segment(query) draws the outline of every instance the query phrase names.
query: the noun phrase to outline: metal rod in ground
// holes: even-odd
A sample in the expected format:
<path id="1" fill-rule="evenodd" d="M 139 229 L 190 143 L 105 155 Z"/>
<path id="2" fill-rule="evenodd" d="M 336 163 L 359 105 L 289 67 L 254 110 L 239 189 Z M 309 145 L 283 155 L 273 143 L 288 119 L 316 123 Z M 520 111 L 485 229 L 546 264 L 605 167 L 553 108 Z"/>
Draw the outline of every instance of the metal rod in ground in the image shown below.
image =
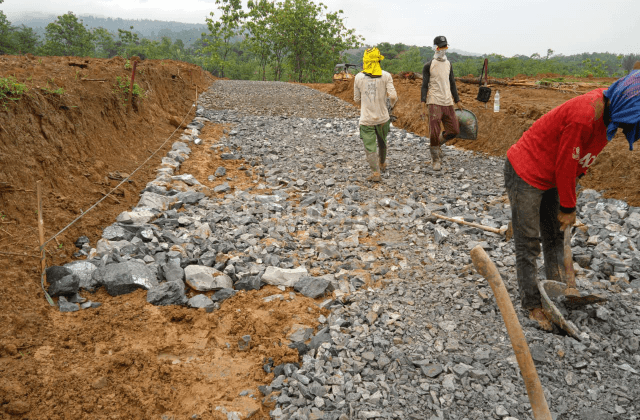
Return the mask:
<path id="1" fill-rule="evenodd" d="M 471 258 L 476 269 L 489 283 L 492 289 L 502 316 L 523 377 L 535 420 L 552 420 L 548 406 L 527 342 L 506 288 L 496 267 L 479 244 L 471 252 Z"/>
<path id="2" fill-rule="evenodd" d="M 38 224 L 39 232 L 41 268 L 41 287 L 44 293 L 46 299 L 48 303 L 52 306 L 54 306 L 54 302 L 46 291 L 44 287 L 44 282 L 46 279 L 46 272 L 45 249 L 44 245 L 45 241 L 44 227 L 43 216 L 42 193 L 41 182 L 39 179 L 36 186 L 38 206 Z"/>

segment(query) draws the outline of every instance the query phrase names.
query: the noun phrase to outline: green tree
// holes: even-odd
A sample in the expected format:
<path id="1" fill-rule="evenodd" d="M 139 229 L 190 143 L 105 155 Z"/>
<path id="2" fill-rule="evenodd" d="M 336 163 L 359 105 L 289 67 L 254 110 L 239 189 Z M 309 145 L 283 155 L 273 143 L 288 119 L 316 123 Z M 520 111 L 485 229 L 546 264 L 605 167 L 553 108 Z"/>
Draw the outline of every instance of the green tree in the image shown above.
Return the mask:
<path id="1" fill-rule="evenodd" d="M 292 78 L 298 82 L 311 81 L 329 80 L 334 66 L 340 59 L 343 51 L 360 46 L 362 38 L 355 34 L 355 30 L 346 28 L 342 16 L 342 10 L 331 13 L 326 12 L 327 6 L 322 3 L 316 4 L 310 0 L 286 0 L 277 4 L 281 11 L 278 15 L 278 26 L 283 32 L 288 48 L 287 60 L 292 71 Z"/>
<path id="2" fill-rule="evenodd" d="M 412 47 L 407 50 L 402 52 L 399 62 L 400 67 L 399 71 L 421 72 L 423 65 L 420 55 L 420 50 L 416 47 Z"/>
<path id="3" fill-rule="evenodd" d="M 219 69 L 221 77 L 225 77 L 225 67 L 228 63 L 229 54 L 232 48 L 231 43 L 232 38 L 236 35 L 243 21 L 245 14 L 242 8 L 242 4 L 241 0 L 215 0 L 221 15 L 218 20 L 214 20 L 214 12 L 209 13 L 211 17 L 206 18 L 207 25 L 209 30 L 209 43 L 205 48 L 204 53 L 209 55 L 212 64 Z"/>
<path id="4" fill-rule="evenodd" d="M 628 54 L 624 56 L 623 56 L 621 60 L 621 66 L 625 73 L 630 73 L 636 61 L 640 61 L 640 55 L 638 54 Z"/>
<path id="5" fill-rule="evenodd" d="M 12 28 L 11 23 L 6 16 L 1 10 L 0 12 L 0 54 L 11 54 L 14 52 L 14 48 L 12 36 Z"/>
<path id="6" fill-rule="evenodd" d="M 118 52 L 114 38 L 112 33 L 106 29 L 101 27 L 92 30 L 92 37 L 94 48 L 94 56 L 101 58 L 110 58 L 115 56 Z"/>
<path id="7" fill-rule="evenodd" d="M 273 56 L 273 49 L 276 35 L 273 30 L 273 21 L 275 10 L 273 3 L 267 0 L 249 0 L 248 4 L 249 12 L 247 15 L 248 19 L 246 23 L 246 27 L 249 32 L 246 40 L 246 44 L 248 48 L 256 57 L 259 63 L 262 75 L 262 81 L 266 80 L 266 69 L 267 65 Z"/>
<path id="8" fill-rule="evenodd" d="M 71 12 L 58 17 L 56 21 L 48 24 L 45 30 L 45 43 L 42 48 L 44 55 L 69 56 L 90 56 L 94 50 L 91 33 L 86 28 L 80 20 Z"/>
<path id="9" fill-rule="evenodd" d="M 584 69 L 583 74 L 585 76 L 601 77 L 605 77 L 608 75 L 605 66 L 605 62 L 599 58 L 591 59 L 590 58 L 583 60 Z"/>
<path id="10" fill-rule="evenodd" d="M 140 44 L 139 35 L 133 32 L 134 27 L 130 25 L 130 30 L 118 29 L 118 40 L 116 43 L 116 47 L 118 51 L 118 55 L 125 57 L 128 57 L 136 54 L 140 55 L 141 51 L 137 48 Z"/>
<path id="11" fill-rule="evenodd" d="M 13 37 L 14 42 L 15 52 L 21 54 L 31 53 L 35 53 L 39 47 L 40 40 L 37 34 L 32 28 L 28 27 L 23 24 L 18 28 L 14 28 Z"/>

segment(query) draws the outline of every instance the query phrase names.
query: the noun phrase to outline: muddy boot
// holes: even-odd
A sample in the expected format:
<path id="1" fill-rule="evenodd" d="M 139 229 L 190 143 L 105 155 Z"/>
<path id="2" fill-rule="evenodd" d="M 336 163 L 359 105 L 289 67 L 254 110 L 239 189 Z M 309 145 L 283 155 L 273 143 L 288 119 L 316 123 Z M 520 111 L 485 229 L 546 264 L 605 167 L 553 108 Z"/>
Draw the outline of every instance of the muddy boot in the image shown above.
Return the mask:
<path id="1" fill-rule="evenodd" d="M 539 327 L 543 330 L 549 332 L 553 331 L 553 326 L 550 320 L 546 316 L 541 308 L 535 308 L 531 310 L 530 309 L 529 318 L 530 319 L 537 322 Z"/>
<path id="2" fill-rule="evenodd" d="M 382 179 L 381 176 L 380 172 L 375 172 L 367 178 L 367 181 L 374 182 L 381 182 Z"/>
<path id="3" fill-rule="evenodd" d="M 386 160 L 387 150 L 386 144 L 383 142 L 379 142 L 379 148 L 378 152 L 379 156 L 379 169 L 381 173 L 386 173 L 387 171 L 387 164 Z"/>
<path id="4" fill-rule="evenodd" d="M 368 152 L 365 150 L 366 157 L 372 172 L 371 176 L 366 179 L 369 181 L 376 182 L 380 182 L 381 178 L 378 159 L 379 160 L 377 152 Z"/>
<path id="5" fill-rule="evenodd" d="M 441 164 L 440 153 L 441 151 L 439 146 L 433 146 L 435 147 L 430 147 L 430 151 L 432 159 L 432 164 L 433 170 L 438 171 L 442 170 L 441 169 Z"/>

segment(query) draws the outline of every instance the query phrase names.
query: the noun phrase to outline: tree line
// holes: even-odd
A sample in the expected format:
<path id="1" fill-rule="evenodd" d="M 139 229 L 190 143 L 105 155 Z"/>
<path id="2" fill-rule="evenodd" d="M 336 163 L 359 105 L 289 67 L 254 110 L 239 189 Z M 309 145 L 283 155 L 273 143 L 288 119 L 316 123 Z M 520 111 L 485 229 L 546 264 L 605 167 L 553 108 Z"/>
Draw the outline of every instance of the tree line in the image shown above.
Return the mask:
<path id="1" fill-rule="evenodd" d="M 534 76 L 544 74 L 554 74 L 579 77 L 620 77 L 627 74 L 632 70 L 634 63 L 640 59 L 640 54 L 632 54 L 622 55 L 610 53 L 585 53 L 566 56 L 554 53 L 553 49 L 548 49 L 545 55 L 537 53 L 530 56 L 518 55 L 507 57 L 496 54 L 491 54 L 479 56 L 467 56 L 452 52 L 447 52 L 447 58 L 451 62 L 455 75 L 460 77 L 469 76 L 479 77 L 486 57 L 489 62 L 489 73 L 491 77 L 500 78 L 513 78 L 519 75 Z M 434 52 L 432 47 L 425 47 L 409 46 L 401 43 L 393 44 L 386 42 L 377 45 L 385 59 L 381 64 L 383 69 L 392 73 L 407 72 L 416 72 L 421 73 L 424 63 L 432 59 Z M 358 54 L 352 54 L 348 58 L 356 63 L 361 62 L 362 56 L 358 50 Z"/>
<path id="2" fill-rule="evenodd" d="M 217 13 L 211 12 L 206 20 L 207 30 L 194 42 L 186 45 L 182 39 L 175 39 L 165 36 L 158 40 L 150 40 L 135 32 L 133 26 L 113 32 L 101 27 L 89 29 L 72 11 L 59 17 L 46 26 L 43 37 L 25 25 L 13 26 L 0 10 L 0 53 L 110 58 L 118 55 L 124 57 L 138 56 L 144 59 L 171 59 L 194 63 L 217 76 L 235 79 L 310 82 L 330 82 L 335 64 L 345 62 L 361 65 L 364 39 L 344 25 L 343 11 L 332 12 L 322 3 L 316 3 L 312 0 L 249 0 L 244 9 L 241 0 L 216 0 Z M 587 53 L 565 56 L 550 49 L 543 55 L 505 57 L 501 55 L 467 56 L 450 51 L 447 55 L 457 76 L 479 76 L 484 59 L 488 57 L 490 76 L 499 78 L 550 73 L 583 77 L 622 76 L 630 71 L 635 61 L 640 60 L 640 54 Z M 392 73 L 407 72 L 421 72 L 423 65 L 433 57 L 433 48 L 383 42 L 376 45 L 385 57 L 381 67 Z"/>
<path id="3" fill-rule="evenodd" d="M 286 80 L 302 82 L 329 81 L 334 67 L 345 50 L 360 47 L 363 39 L 345 25 L 342 11 L 330 12 L 326 5 L 309 0 L 249 0 L 247 10 L 242 7 L 242 0 L 216 0 L 217 13 L 211 12 L 206 21 L 208 32 L 202 33 L 200 38 L 187 47 L 181 39 L 173 41 L 167 36 L 156 42 L 140 36 L 132 29 L 118 29 L 117 34 L 102 28 L 88 29 L 72 11 L 60 17 L 46 26 L 43 40 L 30 28 L 23 26 L 13 27 L 5 15 L 0 10 L 0 54 L 22 54 L 29 53 L 48 56 L 82 56 L 108 58 L 118 55 L 125 57 L 138 56 L 144 59 L 172 59 L 195 63 L 217 76 L 235 79 L 274 80 Z"/>

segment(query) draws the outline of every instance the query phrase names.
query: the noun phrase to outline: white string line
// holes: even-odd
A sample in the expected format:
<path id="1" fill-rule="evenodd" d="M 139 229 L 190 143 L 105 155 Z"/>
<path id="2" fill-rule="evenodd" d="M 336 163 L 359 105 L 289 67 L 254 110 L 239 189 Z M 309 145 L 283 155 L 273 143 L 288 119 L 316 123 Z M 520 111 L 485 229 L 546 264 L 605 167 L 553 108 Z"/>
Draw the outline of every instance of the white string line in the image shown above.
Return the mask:
<path id="1" fill-rule="evenodd" d="M 103 201 L 119 188 L 123 184 L 129 180 L 135 173 L 160 151 L 164 146 L 173 136 L 176 132 L 182 125 L 190 113 L 192 108 L 196 105 L 192 104 L 191 108 L 190 108 L 185 116 L 178 126 L 172 133 L 152 155 L 151 155 L 126 178 L 124 179 L 103 197 L 85 211 L 79 216 L 71 222 L 60 231 L 41 245 L 39 249 L 42 250 L 47 244 L 65 231 L 83 217 L 90 211 Z"/>

